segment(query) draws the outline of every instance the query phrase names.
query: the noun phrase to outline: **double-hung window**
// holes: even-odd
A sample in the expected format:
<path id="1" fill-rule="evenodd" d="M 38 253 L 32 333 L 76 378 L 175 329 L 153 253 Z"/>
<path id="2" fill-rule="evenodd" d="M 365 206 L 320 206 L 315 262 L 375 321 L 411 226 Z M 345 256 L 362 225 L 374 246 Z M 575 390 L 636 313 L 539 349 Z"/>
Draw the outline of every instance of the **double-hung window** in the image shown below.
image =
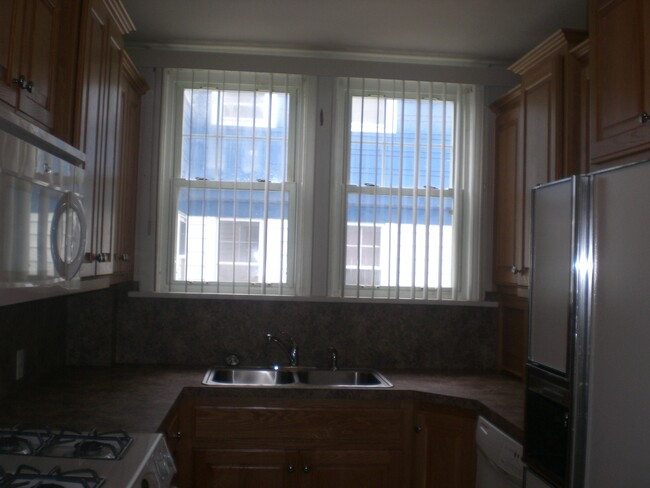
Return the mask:
<path id="1" fill-rule="evenodd" d="M 296 75 L 176 69 L 166 71 L 163 107 L 156 290 L 201 293 L 292 295 L 327 294 L 334 297 L 473 300 L 479 297 L 481 181 L 479 149 L 480 123 L 478 89 L 462 84 L 352 78 L 330 79 L 323 84 L 334 89 L 315 90 L 321 79 Z M 331 114 L 332 131 L 324 123 Z"/>
<path id="2" fill-rule="evenodd" d="M 164 167 L 160 222 L 165 224 L 158 267 L 160 288 L 175 291 L 260 294 L 293 294 L 294 280 L 296 220 L 296 154 L 299 95 L 302 80 L 299 76 L 217 71 L 171 70 L 166 78 L 165 154 L 168 159 Z"/>
<path id="3" fill-rule="evenodd" d="M 342 264 L 333 263 L 334 284 L 342 296 L 381 298 L 459 299 L 468 297 L 471 279 L 468 275 L 478 242 L 476 211 L 477 175 L 475 136 L 474 87 L 458 84 L 346 78 L 338 80 L 339 118 L 339 191 L 333 199 L 340 207 L 333 231 L 336 240 L 344 242 Z"/>

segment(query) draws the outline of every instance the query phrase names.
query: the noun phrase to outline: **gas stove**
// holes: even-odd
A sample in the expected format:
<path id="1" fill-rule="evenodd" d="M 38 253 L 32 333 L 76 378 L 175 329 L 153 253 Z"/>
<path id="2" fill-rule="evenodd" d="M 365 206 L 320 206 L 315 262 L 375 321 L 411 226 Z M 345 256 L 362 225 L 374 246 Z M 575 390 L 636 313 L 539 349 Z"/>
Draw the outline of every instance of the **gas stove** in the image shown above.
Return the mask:
<path id="1" fill-rule="evenodd" d="M 147 433 L 129 434 L 123 431 L 101 432 L 94 430 L 81 432 L 70 429 L 55 430 L 46 427 L 17 426 L 9 428 L 0 428 L 0 488 L 29 487 L 52 488 L 132 488 L 145 486 L 152 488 L 169 488 L 175 471 L 173 460 L 161 434 L 151 434 Z"/>

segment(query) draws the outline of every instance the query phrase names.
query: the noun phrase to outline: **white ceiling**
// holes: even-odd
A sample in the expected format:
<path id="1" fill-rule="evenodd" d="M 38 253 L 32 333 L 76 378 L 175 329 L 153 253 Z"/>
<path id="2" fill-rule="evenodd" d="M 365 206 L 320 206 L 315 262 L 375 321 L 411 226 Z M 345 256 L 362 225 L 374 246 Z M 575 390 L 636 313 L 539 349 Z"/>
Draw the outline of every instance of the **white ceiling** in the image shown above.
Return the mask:
<path id="1" fill-rule="evenodd" d="M 149 44 L 196 44 L 232 47 L 271 48 L 342 52 L 402 54 L 504 63 L 514 61 L 559 28 L 587 29 L 587 0 L 155 0 L 122 0 L 136 26 L 136 31 L 126 37 L 130 45 Z"/>

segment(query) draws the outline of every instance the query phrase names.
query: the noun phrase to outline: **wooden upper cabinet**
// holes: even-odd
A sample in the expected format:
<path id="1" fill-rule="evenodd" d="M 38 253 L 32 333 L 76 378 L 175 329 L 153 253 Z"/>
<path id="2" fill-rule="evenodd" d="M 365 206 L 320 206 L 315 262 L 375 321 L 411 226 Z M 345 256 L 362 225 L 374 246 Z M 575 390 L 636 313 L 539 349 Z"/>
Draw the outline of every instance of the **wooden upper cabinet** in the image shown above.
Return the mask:
<path id="1" fill-rule="evenodd" d="M 589 0 L 591 55 L 591 133 L 590 156 L 592 165 L 610 165 L 650 157 L 650 122 L 647 117 L 650 113 L 650 2 L 646 0 Z"/>
<path id="2" fill-rule="evenodd" d="M 116 271 L 115 258 L 118 253 L 117 248 L 118 230 L 121 226 L 119 206 L 118 202 L 122 185 L 120 179 L 123 131 L 123 94 L 121 89 L 123 77 L 122 63 L 124 58 L 122 35 L 134 29 L 120 2 L 111 0 L 91 0 L 84 4 L 80 50 L 79 90 L 77 124 L 75 134 L 76 143 L 86 154 L 86 162 L 84 188 L 84 200 L 87 219 L 89 223 L 86 241 L 86 258 L 81 268 L 81 276 L 111 275 Z M 128 129 L 137 134 L 137 125 L 131 124 Z"/>
<path id="3" fill-rule="evenodd" d="M 70 108 L 74 102 L 77 38 L 79 20 L 80 2 L 75 0 L 0 0 L 0 7 L 2 32 L 0 36 L 0 75 L 2 79 L 0 98 L 16 109 L 18 113 L 67 142 L 71 142 L 73 112 Z"/>
<path id="4" fill-rule="evenodd" d="M 521 77 L 521 86 L 491 106 L 497 115 L 496 125 L 495 238 L 495 252 L 494 275 L 495 284 L 508 287 L 516 294 L 526 295 L 530 270 L 531 191 L 535 186 L 570 175 L 575 166 L 565 161 L 565 148 L 573 142 L 567 138 L 566 128 L 574 126 L 573 117 L 580 116 L 564 109 L 565 95 L 567 91 L 567 80 L 565 76 L 570 50 L 586 38 L 586 33 L 579 31 L 559 30 L 509 68 Z"/>

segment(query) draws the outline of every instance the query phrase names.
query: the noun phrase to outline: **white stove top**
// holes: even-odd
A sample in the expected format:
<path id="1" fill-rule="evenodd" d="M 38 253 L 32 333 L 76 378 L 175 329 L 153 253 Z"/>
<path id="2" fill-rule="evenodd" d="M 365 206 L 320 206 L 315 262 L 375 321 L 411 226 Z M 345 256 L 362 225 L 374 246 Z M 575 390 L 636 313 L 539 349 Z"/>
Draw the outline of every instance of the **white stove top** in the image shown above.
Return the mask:
<path id="1" fill-rule="evenodd" d="M 22 465 L 29 465 L 43 475 L 48 473 L 57 467 L 62 473 L 89 469 L 94 471 L 103 481 L 97 485 L 94 481 L 87 483 L 90 488 L 133 488 L 147 485 L 151 488 L 166 488 L 170 486 L 171 478 L 176 471 L 173 460 L 161 434 L 138 433 L 131 435 L 133 441 L 120 459 L 83 459 L 67 457 L 4 454 L 0 455 L 0 467 L 7 473 L 14 473 Z M 60 486 L 64 488 L 82 486 L 84 484 L 61 484 L 58 479 L 52 486 Z M 32 485 L 14 485 L 23 487 L 37 486 L 37 481 Z M 141 484 L 146 480 L 148 485 Z"/>

